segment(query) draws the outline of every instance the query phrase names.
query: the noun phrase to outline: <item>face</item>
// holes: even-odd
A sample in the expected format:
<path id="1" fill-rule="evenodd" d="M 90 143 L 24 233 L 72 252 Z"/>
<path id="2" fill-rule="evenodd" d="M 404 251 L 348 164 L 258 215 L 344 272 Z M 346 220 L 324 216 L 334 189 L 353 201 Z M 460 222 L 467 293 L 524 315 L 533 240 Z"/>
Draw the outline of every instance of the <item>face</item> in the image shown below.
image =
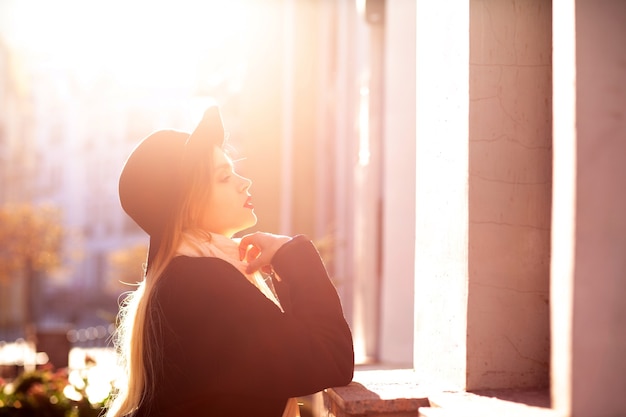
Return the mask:
<path id="1" fill-rule="evenodd" d="M 249 191 L 252 182 L 248 179 L 237 174 L 234 169 L 233 163 L 223 150 L 216 147 L 214 153 L 214 171 L 211 185 L 212 189 L 211 196 L 204 212 L 202 227 L 209 232 L 216 233 L 229 237 L 240 231 L 255 225 L 257 220 Z"/>

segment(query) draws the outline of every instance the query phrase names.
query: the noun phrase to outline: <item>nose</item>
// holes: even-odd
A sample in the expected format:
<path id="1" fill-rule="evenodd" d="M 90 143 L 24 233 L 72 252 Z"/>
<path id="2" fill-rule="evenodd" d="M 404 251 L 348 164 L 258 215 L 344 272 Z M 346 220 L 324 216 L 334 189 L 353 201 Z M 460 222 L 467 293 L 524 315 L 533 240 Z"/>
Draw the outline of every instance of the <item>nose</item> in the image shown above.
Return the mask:
<path id="1" fill-rule="evenodd" d="M 251 186 L 252 185 L 252 181 L 249 179 L 245 177 L 240 177 L 241 181 L 240 185 L 240 189 L 243 193 L 243 191 L 247 191 Z"/>

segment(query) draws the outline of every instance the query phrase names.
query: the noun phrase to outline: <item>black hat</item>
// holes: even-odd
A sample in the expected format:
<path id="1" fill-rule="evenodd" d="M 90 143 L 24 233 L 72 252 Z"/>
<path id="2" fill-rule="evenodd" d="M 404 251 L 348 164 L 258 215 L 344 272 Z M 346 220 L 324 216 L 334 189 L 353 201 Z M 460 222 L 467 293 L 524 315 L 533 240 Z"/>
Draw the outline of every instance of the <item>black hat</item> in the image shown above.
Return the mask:
<path id="1" fill-rule="evenodd" d="M 156 252 L 164 227 L 170 219 L 175 203 L 179 200 L 184 178 L 182 165 L 194 163 L 200 160 L 207 160 L 212 157 L 212 151 L 215 146 L 222 146 L 224 141 L 224 129 L 218 106 L 214 106 L 207 109 L 198 125 L 191 134 L 174 130 L 159 130 L 144 138 L 131 153 L 124 165 L 119 180 L 119 196 L 122 208 L 150 237 L 150 246 L 148 265 Z"/>

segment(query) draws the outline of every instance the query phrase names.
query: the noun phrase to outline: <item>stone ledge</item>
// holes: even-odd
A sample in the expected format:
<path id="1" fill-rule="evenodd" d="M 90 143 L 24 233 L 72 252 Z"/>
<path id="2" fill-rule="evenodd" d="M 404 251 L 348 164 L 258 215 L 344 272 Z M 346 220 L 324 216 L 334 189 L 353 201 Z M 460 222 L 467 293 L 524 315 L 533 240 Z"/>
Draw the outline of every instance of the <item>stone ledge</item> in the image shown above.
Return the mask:
<path id="1" fill-rule="evenodd" d="M 347 386 L 327 389 L 321 395 L 317 416 L 326 417 L 502 417 L 565 417 L 550 407 L 550 397 L 549 390 L 491 390 L 472 393 L 461 391 L 446 391 L 434 385 L 416 382 L 418 378 L 412 369 L 395 369 L 393 370 L 368 370 L 356 372 L 352 383 Z"/>
<path id="2" fill-rule="evenodd" d="M 429 395 L 430 407 L 420 408 L 419 417 L 550 417 L 564 417 L 546 404 L 546 400 L 549 404 L 549 392 L 530 390 L 490 390 L 479 393 L 459 392 L 442 392 Z"/>
<path id="3" fill-rule="evenodd" d="M 323 417 L 350 417 L 357 416 L 380 417 L 402 417 L 417 416 L 419 407 L 429 407 L 428 397 L 422 386 L 415 382 L 414 370 L 401 369 L 399 370 L 387 370 L 365 371 L 356 372 L 352 383 L 347 386 L 328 389 L 324 391 L 324 407 Z"/>

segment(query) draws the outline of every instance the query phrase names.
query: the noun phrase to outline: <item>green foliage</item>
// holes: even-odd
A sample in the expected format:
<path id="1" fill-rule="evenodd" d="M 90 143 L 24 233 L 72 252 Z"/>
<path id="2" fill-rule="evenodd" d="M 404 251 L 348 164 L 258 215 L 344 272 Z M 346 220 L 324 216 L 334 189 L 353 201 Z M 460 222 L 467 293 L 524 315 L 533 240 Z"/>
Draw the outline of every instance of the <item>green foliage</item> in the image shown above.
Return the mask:
<path id="1" fill-rule="evenodd" d="M 23 416 L 36 417 L 97 417 L 102 411 L 103 403 L 91 404 L 87 395 L 87 384 L 81 384 L 77 387 L 69 382 L 67 371 L 63 369 L 56 372 L 49 368 L 23 374 L 11 382 L 0 379 L 0 417 L 19 417 Z"/>
<path id="2" fill-rule="evenodd" d="M 49 206 L 35 206 L 28 204 L 0 206 L 0 280 L 6 280 L 20 272 L 24 273 L 29 269 L 36 271 L 45 271 L 60 265 L 63 239 L 63 231 L 60 210 Z"/>
<path id="3" fill-rule="evenodd" d="M 15 280 L 22 280 L 22 323 L 24 327 L 25 336 L 30 340 L 32 336 L 35 310 L 34 306 L 36 299 L 34 288 L 38 278 L 43 273 L 60 266 L 61 262 L 63 239 L 64 237 L 60 211 L 54 207 L 46 206 L 34 206 L 30 204 L 0 205 L 0 284 L 10 284 Z"/>
<path id="4" fill-rule="evenodd" d="M 118 295 L 135 288 L 132 286 L 139 282 L 143 279 L 144 269 L 148 251 L 148 245 L 141 244 L 125 248 L 109 253 L 107 260 L 109 266 L 105 285 L 105 289 L 108 293 Z"/>

